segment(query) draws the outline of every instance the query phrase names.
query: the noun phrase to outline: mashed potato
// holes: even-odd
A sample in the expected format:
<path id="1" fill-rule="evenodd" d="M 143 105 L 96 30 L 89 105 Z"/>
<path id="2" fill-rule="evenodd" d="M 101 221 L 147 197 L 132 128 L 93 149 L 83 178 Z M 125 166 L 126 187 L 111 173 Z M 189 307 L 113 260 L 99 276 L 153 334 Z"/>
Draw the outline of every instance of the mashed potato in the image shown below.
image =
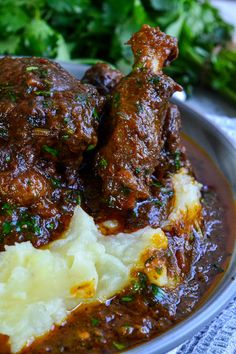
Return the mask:
<path id="1" fill-rule="evenodd" d="M 181 233 L 189 233 L 193 225 L 201 219 L 201 209 L 202 209 L 200 200 L 201 196 L 201 189 L 202 185 L 195 180 L 192 176 L 188 174 L 188 170 L 185 168 L 181 168 L 178 173 L 172 176 L 172 180 L 174 192 L 173 205 L 170 213 L 167 220 L 163 222 L 161 226 L 164 230 L 168 230 L 172 228 L 176 229 Z"/>
<path id="2" fill-rule="evenodd" d="M 68 230 L 61 239 L 54 242 L 43 249 L 36 249 L 28 242 L 7 246 L 5 252 L 0 253 L 0 333 L 9 335 L 12 352 L 16 352 L 36 337 L 42 335 L 51 329 L 54 324 L 58 324 L 64 321 L 70 311 L 82 303 L 98 301 L 103 301 L 120 291 L 129 284 L 132 269 L 143 269 L 151 281 L 159 286 L 175 287 L 178 276 L 169 276 L 167 266 L 163 257 L 159 263 L 160 272 L 153 272 L 152 266 L 144 268 L 145 261 L 154 253 L 163 252 L 168 249 L 168 240 L 163 230 L 148 227 L 130 234 L 119 233 L 113 236 L 103 236 L 97 228 L 92 218 L 79 207 L 75 211 Z M 179 218 L 186 220 L 191 213 L 191 222 L 199 218 L 200 202 L 200 185 L 182 169 L 178 174 L 173 176 L 173 183 L 175 195 L 174 204 L 168 219 L 162 226 L 167 229 L 180 222 Z"/>

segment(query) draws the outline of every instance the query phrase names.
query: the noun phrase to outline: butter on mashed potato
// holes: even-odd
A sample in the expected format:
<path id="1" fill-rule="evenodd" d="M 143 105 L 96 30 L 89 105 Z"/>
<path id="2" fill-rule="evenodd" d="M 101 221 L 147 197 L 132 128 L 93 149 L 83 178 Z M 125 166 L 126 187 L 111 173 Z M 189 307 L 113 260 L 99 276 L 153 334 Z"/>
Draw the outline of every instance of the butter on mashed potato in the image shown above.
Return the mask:
<path id="1" fill-rule="evenodd" d="M 98 301 L 104 301 L 120 291 L 130 283 L 131 270 L 144 267 L 144 254 L 168 249 L 168 240 L 163 230 L 159 228 L 155 229 L 148 227 L 129 234 L 120 233 L 112 236 L 103 236 L 96 226 L 93 219 L 79 207 L 77 207 L 72 218 L 69 228 L 60 240 L 55 241 L 42 249 L 35 249 L 30 242 L 25 242 L 11 246 L 6 246 L 6 251 L 0 253 L 0 333 L 8 335 L 12 352 L 16 353 L 37 337 L 42 335 L 50 330 L 54 324 L 60 324 L 65 320 L 71 310 L 83 303 Z M 183 169 L 173 177 L 173 183 L 175 195 L 175 201 L 170 215 L 163 228 L 169 228 L 171 224 L 179 222 L 178 218 L 183 216 L 193 208 L 191 222 L 194 222 L 194 209 L 199 216 L 200 202 L 200 185 L 189 176 L 187 170 Z M 156 285 L 168 287 L 174 287 L 173 279 L 168 278 L 168 269 L 163 262 L 162 272 L 154 277 L 151 271 L 147 274 Z M 185 198 L 181 199 L 181 188 L 186 191 Z"/>

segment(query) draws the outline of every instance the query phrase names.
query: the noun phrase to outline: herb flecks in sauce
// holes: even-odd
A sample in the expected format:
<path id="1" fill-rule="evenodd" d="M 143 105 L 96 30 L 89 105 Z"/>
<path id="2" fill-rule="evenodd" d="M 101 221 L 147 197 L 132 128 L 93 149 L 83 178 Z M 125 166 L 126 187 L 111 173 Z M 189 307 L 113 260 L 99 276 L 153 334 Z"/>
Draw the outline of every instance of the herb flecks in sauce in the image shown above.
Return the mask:
<path id="1" fill-rule="evenodd" d="M 106 303 L 76 310 L 71 316 L 65 326 L 57 328 L 47 337 L 26 349 L 24 353 L 30 354 L 30 350 L 35 350 L 35 354 L 39 354 L 42 348 L 55 348 L 59 351 L 63 346 L 63 338 L 70 338 L 68 353 L 75 354 L 79 353 L 84 354 L 94 350 L 100 353 L 105 350 L 109 352 L 117 351 L 118 352 L 146 341 L 164 332 L 180 321 L 187 317 L 195 308 L 200 300 L 204 297 L 206 290 L 210 287 L 215 276 L 220 277 L 224 268 L 223 263 L 228 256 L 225 239 L 230 235 L 226 232 L 225 213 L 230 213 L 231 208 L 222 209 L 222 204 L 229 203 L 230 196 L 225 194 L 226 187 L 223 178 L 204 156 L 200 155 L 200 162 L 205 161 L 199 179 L 208 176 L 206 171 L 213 170 L 213 174 L 209 176 L 207 181 L 212 182 L 213 176 L 218 176 L 218 188 L 222 190 L 221 197 L 224 201 L 217 198 L 215 193 L 211 191 L 204 191 L 203 201 L 205 220 L 205 233 L 210 233 L 211 239 L 203 238 L 199 233 L 195 233 L 190 245 L 198 257 L 192 260 L 195 271 L 195 276 L 179 289 L 173 292 L 163 289 L 149 282 L 145 272 L 137 271 L 133 276 L 130 287 Z M 156 257 L 148 257 L 145 262 L 146 268 L 155 265 Z M 90 333 L 86 340 L 78 341 L 78 331 Z M 172 251 L 168 253 L 171 260 L 179 246 L 175 247 L 172 243 Z M 161 189 L 165 188 L 169 191 L 169 186 L 164 188 L 165 182 L 154 189 L 159 193 Z M 162 267 L 158 265 L 153 268 L 158 276 L 162 271 Z M 120 349 L 114 346 L 114 342 L 124 345 L 125 349 Z M 221 220 L 221 224 L 216 222 L 214 230 L 211 226 L 214 220 Z M 96 190 L 96 184 L 88 194 L 85 193 L 85 197 Z M 200 273 L 205 268 L 204 275 L 199 282 Z M 169 234 L 168 239 L 173 243 L 173 235 Z M 95 340 L 99 334 L 101 340 Z M 203 256 L 206 250 L 207 258 Z M 85 172 L 84 179 L 88 178 Z M 137 224 L 137 218 L 133 223 Z M 189 146 L 188 150 L 194 149 Z M 200 260 L 196 261 L 201 254 Z M 209 268 L 209 264 L 214 265 Z M 102 341 L 105 337 L 106 342 Z"/>

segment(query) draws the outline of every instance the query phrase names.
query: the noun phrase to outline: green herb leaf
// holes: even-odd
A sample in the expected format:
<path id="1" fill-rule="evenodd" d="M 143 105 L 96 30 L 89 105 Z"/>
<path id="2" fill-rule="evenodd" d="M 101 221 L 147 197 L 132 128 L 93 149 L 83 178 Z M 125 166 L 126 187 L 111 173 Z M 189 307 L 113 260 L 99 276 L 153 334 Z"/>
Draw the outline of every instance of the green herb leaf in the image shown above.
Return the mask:
<path id="1" fill-rule="evenodd" d="M 22 232 L 22 233 L 26 232 L 29 236 L 29 233 L 31 233 L 35 235 L 40 235 L 41 233 L 41 229 L 39 223 L 39 221 L 37 217 L 33 215 L 31 215 L 25 212 L 23 212 L 20 216 L 15 226 L 17 232 Z"/>
<path id="2" fill-rule="evenodd" d="M 155 270 L 158 275 L 161 275 L 163 270 L 163 268 L 161 267 L 155 267 Z"/>
<path id="3" fill-rule="evenodd" d="M 158 199 L 154 199 L 153 201 L 156 206 L 163 206 L 164 205 L 163 202 L 162 202 Z"/>
<path id="4" fill-rule="evenodd" d="M 92 115 L 95 120 L 100 121 L 100 118 L 96 108 L 94 108 Z"/>
<path id="5" fill-rule="evenodd" d="M 55 157 L 58 157 L 59 155 L 59 151 L 57 149 L 50 147 L 47 145 L 43 145 L 42 148 L 42 150 L 50 154 Z"/>
<path id="6" fill-rule="evenodd" d="M 174 161 L 176 170 L 179 170 L 181 166 L 180 161 L 180 153 L 181 152 L 177 151 L 174 156 Z"/>
<path id="7" fill-rule="evenodd" d="M 124 295 L 126 296 L 122 296 L 121 299 L 122 302 L 132 302 L 134 299 L 134 297 L 130 295 Z"/>
<path id="8" fill-rule="evenodd" d="M 138 62 L 134 65 L 133 70 L 138 71 L 143 71 L 145 67 L 145 64 L 144 63 L 140 61 L 141 62 Z"/>
<path id="9" fill-rule="evenodd" d="M 12 215 L 14 210 L 14 206 L 12 206 L 12 205 L 8 203 L 4 203 L 1 208 L 5 214 L 9 215 L 10 216 Z"/>
<path id="10" fill-rule="evenodd" d="M 161 188 L 163 186 L 162 183 L 161 183 L 158 181 L 152 181 L 152 186 L 159 188 Z"/>
<path id="11" fill-rule="evenodd" d="M 30 66 L 26 68 L 26 71 L 29 72 L 34 71 L 40 69 L 36 66 Z"/>
<path id="12" fill-rule="evenodd" d="M 165 297 L 165 293 L 163 289 L 162 289 L 156 285 L 155 284 L 151 284 L 152 293 L 154 296 L 156 300 L 160 300 L 164 298 Z"/>
<path id="13" fill-rule="evenodd" d="M 94 325 L 94 327 L 98 326 L 100 322 L 99 319 L 95 318 L 91 318 L 91 323 L 93 327 Z"/>
<path id="14" fill-rule="evenodd" d="M 8 235 L 12 230 L 12 224 L 10 222 L 6 221 L 2 224 L 2 230 L 3 234 Z"/>
<path id="15" fill-rule="evenodd" d="M 120 351 L 121 350 L 125 349 L 126 347 L 124 344 L 113 341 L 113 345 L 116 349 Z"/>
<path id="16" fill-rule="evenodd" d="M 132 288 L 134 292 L 139 292 L 144 290 L 147 286 L 147 281 L 148 279 L 146 274 L 142 272 L 138 272 L 137 275 L 137 279 L 133 281 L 133 283 Z"/>
<path id="17" fill-rule="evenodd" d="M 53 187 L 58 188 L 62 187 L 61 186 L 61 184 L 60 180 L 57 179 L 53 177 L 51 177 L 51 182 Z"/>
<path id="18" fill-rule="evenodd" d="M 90 151 L 95 149 L 96 146 L 92 144 L 90 146 L 89 144 L 86 151 Z"/>
<path id="19" fill-rule="evenodd" d="M 50 91 L 34 91 L 34 94 L 38 96 L 42 96 L 47 97 L 51 96 L 52 92 Z"/>
<path id="20" fill-rule="evenodd" d="M 54 230 L 55 228 L 55 224 L 51 222 L 52 223 L 48 223 L 46 226 L 46 228 L 50 230 Z"/>
<path id="21" fill-rule="evenodd" d="M 108 161 L 104 158 L 102 157 L 99 161 L 99 167 L 104 168 L 106 168 L 108 165 Z"/>

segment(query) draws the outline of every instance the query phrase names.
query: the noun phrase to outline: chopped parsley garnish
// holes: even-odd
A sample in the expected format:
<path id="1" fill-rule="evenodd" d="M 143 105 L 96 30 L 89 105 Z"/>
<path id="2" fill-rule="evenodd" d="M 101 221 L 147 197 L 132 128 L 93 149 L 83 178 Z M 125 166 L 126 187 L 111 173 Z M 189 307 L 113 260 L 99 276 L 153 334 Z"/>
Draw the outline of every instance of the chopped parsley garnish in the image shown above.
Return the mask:
<path id="1" fill-rule="evenodd" d="M 37 71 L 37 73 L 39 76 L 39 77 L 43 79 L 47 77 L 48 73 L 48 70 L 40 67 L 34 66 L 30 66 L 26 68 L 26 71 L 29 72 Z M 51 85 L 51 81 L 50 83 L 49 81 L 45 79 L 44 82 L 49 85 Z"/>
<path id="2" fill-rule="evenodd" d="M 8 95 L 10 99 L 13 103 L 16 102 L 17 97 L 16 96 L 15 92 L 13 91 L 8 91 Z"/>
<path id="3" fill-rule="evenodd" d="M 98 113 L 95 107 L 92 114 L 92 115 L 95 120 L 100 121 L 100 118 Z"/>
<path id="4" fill-rule="evenodd" d="M 6 221 L 2 224 L 2 230 L 3 234 L 7 235 L 8 234 L 12 231 L 12 224 L 10 222 Z"/>
<path id="5" fill-rule="evenodd" d="M 163 271 L 162 267 L 155 267 L 155 270 L 158 275 L 161 275 L 162 273 L 162 269 Z"/>
<path id="6" fill-rule="evenodd" d="M 179 170 L 181 166 L 180 163 L 180 153 L 181 152 L 177 151 L 174 156 L 174 162 L 176 170 Z"/>
<path id="7" fill-rule="evenodd" d="M 72 128 L 68 128 L 66 131 L 68 136 L 69 136 L 73 135 L 74 131 Z"/>
<path id="8" fill-rule="evenodd" d="M 28 186 L 31 186 L 32 185 L 32 181 L 29 179 L 27 179 L 27 182 L 26 182 Z"/>
<path id="9" fill-rule="evenodd" d="M 95 147 L 95 145 L 91 144 L 89 146 L 88 144 L 87 151 L 90 151 L 94 149 Z"/>
<path id="10" fill-rule="evenodd" d="M 104 168 L 106 168 L 108 166 L 108 162 L 105 158 L 101 158 L 99 162 L 99 167 Z"/>
<path id="11" fill-rule="evenodd" d="M 48 223 L 46 226 L 46 228 L 50 230 L 54 230 L 55 228 L 55 224 L 51 222 L 52 223 Z"/>
<path id="12" fill-rule="evenodd" d="M 94 325 L 94 327 L 98 326 L 100 322 L 99 319 L 95 318 L 91 318 L 91 323 L 93 327 Z"/>
<path id="13" fill-rule="evenodd" d="M 138 174 L 141 172 L 141 168 L 135 168 L 135 173 Z"/>
<path id="14" fill-rule="evenodd" d="M 138 272 L 137 275 L 137 280 L 134 281 L 133 284 L 132 288 L 134 292 L 138 292 L 144 290 L 147 286 L 147 276 L 146 274 L 142 272 Z"/>
<path id="15" fill-rule="evenodd" d="M 30 66 L 26 68 L 26 71 L 29 72 L 34 71 L 40 69 L 36 66 Z"/>
<path id="16" fill-rule="evenodd" d="M 13 213 L 14 209 L 14 207 L 8 203 L 4 203 L 1 208 L 5 214 L 9 215 L 10 217 Z"/>
<path id="17" fill-rule="evenodd" d="M 81 203 L 81 196 L 79 192 L 77 192 L 77 195 L 75 199 L 76 204 L 80 205 Z"/>
<path id="18" fill-rule="evenodd" d="M 158 199 L 156 199 L 153 201 L 156 206 L 163 206 L 163 202 L 162 202 Z"/>
<path id="19" fill-rule="evenodd" d="M 26 213 L 23 213 L 19 219 L 16 224 L 16 231 L 19 232 L 25 232 L 23 231 L 31 232 L 36 235 L 40 235 L 40 227 L 38 223 L 38 218 L 35 216 L 30 215 Z"/>
<path id="20" fill-rule="evenodd" d="M 60 180 L 57 179 L 53 177 L 51 177 L 51 182 L 53 186 L 53 187 L 58 188 L 62 185 L 61 184 Z"/>
<path id="21" fill-rule="evenodd" d="M 55 157 L 58 157 L 59 153 L 59 151 L 57 149 L 50 147 L 47 145 L 43 145 L 42 147 L 43 151 L 44 151 L 50 154 Z"/>
<path id="22" fill-rule="evenodd" d="M 133 299 L 133 296 L 129 295 L 124 295 L 126 296 L 122 296 L 121 299 L 122 302 L 129 302 L 133 301 L 134 297 Z"/>
<path id="23" fill-rule="evenodd" d="M 164 298 L 163 297 L 165 296 L 165 294 L 164 290 L 157 286 L 158 285 L 152 284 L 151 285 L 152 293 L 154 296 L 156 300 L 160 300 Z"/>
<path id="24" fill-rule="evenodd" d="M 51 95 L 51 91 L 34 91 L 34 94 L 38 96 L 50 97 L 49 96 Z"/>
<path id="25" fill-rule="evenodd" d="M 143 71 L 144 69 L 144 63 L 142 62 L 137 62 L 134 66 L 135 67 L 132 69 L 137 70 Z"/>
<path id="26" fill-rule="evenodd" d="M 118 350 L 122 350 L 126 348 L 126 346 L 122 343 L 117 342 L 113 341 L 113 346 Z"/>
<path id="27" fill-rule="evenodd" d="M 158 181 L 152 181 L 152 186 L 159 188 L 161 188 L 163 186 L 162 183 L 161 183 Z"/>
<path id="28" fill-rule="evenodd" d="M 64 140 L 68 140 L 69 139 L 69 135 L 62 135 L 62 139 Z"/>

